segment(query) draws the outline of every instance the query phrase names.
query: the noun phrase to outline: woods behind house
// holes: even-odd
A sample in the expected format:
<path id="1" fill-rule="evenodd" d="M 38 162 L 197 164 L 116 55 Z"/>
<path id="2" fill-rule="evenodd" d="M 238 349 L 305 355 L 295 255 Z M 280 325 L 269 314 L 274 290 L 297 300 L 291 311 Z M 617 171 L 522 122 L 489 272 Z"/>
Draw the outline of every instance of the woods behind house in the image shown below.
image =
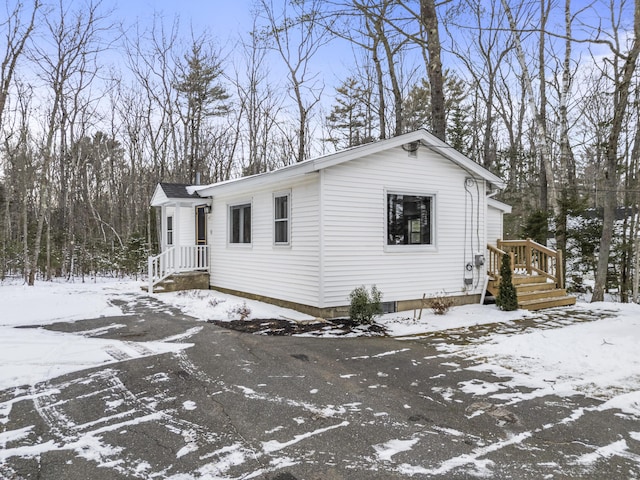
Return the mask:
<path id="1" fill-rule="evenodd" d="M 595 277 L 594 300 L 602 300 L 605 290 L 614 288 L 624 302 L 638 293 L 639 115 L 640 0 L 604 2 L 472 0 L 330 0 L 280 1 L 256 0 L 251 27 L 237 38 L 217 38 L 214 33 L 150 12 L 145 23 L 131 23 L 107 4 L 93 1 L 3 0 L 0 28 L 0 277 L 22 276 L 31 284 L 38 278 L 139 274 L 149 253 L 157 249 L 157 224 L 148 202 L 157 181 L 209 183 L 270 170 L 314 156 L 424 128 L 509 182 L 501 200 L 515 207 L 506 227 L 507 238 L 528 237 L 561 249 L 568 264 L 568 286 L 583 289 L 585 279 Z"/>

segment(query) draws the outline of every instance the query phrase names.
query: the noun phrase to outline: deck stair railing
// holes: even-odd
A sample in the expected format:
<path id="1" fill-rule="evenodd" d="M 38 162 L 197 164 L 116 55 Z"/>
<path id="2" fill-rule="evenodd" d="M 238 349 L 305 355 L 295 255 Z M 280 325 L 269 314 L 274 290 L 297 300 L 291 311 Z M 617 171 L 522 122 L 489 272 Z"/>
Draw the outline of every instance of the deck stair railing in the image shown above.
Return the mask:
<path id="1" fill-rule="evenodd" d="M 502 258 L 505 253 L 510 254 L 512 270 L 515 274 L 538 275 L 555 283 L 557 288 L 564 288 L 564 282 L 562 252 L 551 249 L 530 239 L 524 240 L 498 240 L 497 247 L 488 244 L 488 274 L 498 280 Z"/>
<path id="2" fill-rule="evenodd" d="M 159 254 L 148 258 L 148 292 L 153 294 L 153 287 L 170 276 L 176 273 L 203 270 L 207 270 L 209 265 L 208 245 L 197 245 L 185 246 L 184 245 L 171 247 Z"/>

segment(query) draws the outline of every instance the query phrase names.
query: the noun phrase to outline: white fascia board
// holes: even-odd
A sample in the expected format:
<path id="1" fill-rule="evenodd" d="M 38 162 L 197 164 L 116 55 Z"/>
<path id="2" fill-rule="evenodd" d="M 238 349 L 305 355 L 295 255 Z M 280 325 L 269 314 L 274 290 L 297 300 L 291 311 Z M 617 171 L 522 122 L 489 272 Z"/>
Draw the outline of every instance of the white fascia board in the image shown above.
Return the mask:
<path id="1" fill-rule="evenodd" d="M 206 205 L 210 205 L 211 201 L 207 198 L 195 198 L 191 199 L 185 198 L 181 198 L 177 199 L 172 199 L 174 205 L 181 206 L 189 206 Z"/>
<path id="2" fill-rule="evenodd" d="M 260 187 L 304 175 L 315 171 L 312 159 L 307 161 L 295 164 L 276 170 L 247 177 L 243 177 L 214 184 L 198 187 L 188 187 L 188 192 L 197 192 L 200 196 L 205 198 L 220 194 L 248 189 L 252 190 Z"/>
<path id="3" fill-rule="evenodd" d="M 388 139 L 360 146 L 313 160 L 317 169 L 326 168 L 354 159 L 377 153 L 381 151 L 399 147 L 414 142 L 420 142 L 421 145 L 431 149 L 453 162 L 470 173 L 474 174 L 487 181 L 499 189 L 503 189 L 507 186 L 503 180 L 453 148 L 424 129 L 412 132 Z"/>
<path id="4" fill-rule="evenodd" d="M 487 198 L 488 206 L 489 206 L 498 210 L 502 211 L 502 212 L 507 214 L 511 213 L 512 209 L 513 208 L 509 205 L 499 201 L 493 198 Z"/>
<path id="5" fill-rule="evenodd" d="M 170 202 L 164 191 L 159 183 L 158 183 L 154 191 L 154 193 L 151 199 L 150 206 L 155 207 L 166 205 Z"/>
<path id="6" fill-rule="evenodd" d="M 425 138 L 421 142 L 422 145 L 440 154 L 469 172 L 474 174 L 484 179 L 501 190 L 506 188 L 506 182 L 466 156 L 456 150 L 445 142 L 424 130 L 420 130 L 424 133 Z"/>

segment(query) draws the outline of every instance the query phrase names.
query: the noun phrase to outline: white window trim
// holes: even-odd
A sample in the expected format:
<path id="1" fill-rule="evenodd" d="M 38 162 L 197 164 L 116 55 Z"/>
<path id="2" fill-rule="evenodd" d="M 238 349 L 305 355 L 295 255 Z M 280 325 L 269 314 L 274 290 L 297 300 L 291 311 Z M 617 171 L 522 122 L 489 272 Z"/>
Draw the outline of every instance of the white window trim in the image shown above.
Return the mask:
<path id="1" fill-rule="evenodd" d="M 384 189 L 383 201 L 384 215 L 384 228 L 383 243 L 385 252 L 394 253 L 413 253 L 417 251 L 433 252 L 437 251 L 437 197 L 437 192 L 428 192 L 412 190 L 408 190 L 400 188 L 394 188 L 392 189 Z M 401 195 L 427 197 L 431 197 L 431 244 L 402 245 L 389 245 L 388 242 L 388 195 L 395 195 Z"/>
<path id="2" fill-rule="evenodd" d="M 241 201 L 227 204 L 227 246 L 234 248 L 252 248 L 254 237 L 254 225 L 253 216 L 254 214 L 253 199 L 248 199 L 250 200 Z M 247 206 L 245 205 L 249 205 L 251 209 L 251 216 L 250 220 L 251 232 L 251 242 L 245 243 L 236 243 L 232 242 L 232 218 L 231 209 L 234 207 Z"/>
<path id="3" fill-rule="evenodd" d="M 291 201 L 292 199 L 291 190 L 286 190 L 284 191 L 274 192 L 272 199 L 272 219 L 273 233 L 272 237 L 273 241 L 273 245 L 276 247 L 291 247 Z M 287 196 L 287 215 L 286 219 L 279 219 L 279 220 L 275 218 L 275 204 L 276 198 L 284 197 Z M 287 242 L 276 242 L 276 222 L 282 222 L 287 221 Z"/>

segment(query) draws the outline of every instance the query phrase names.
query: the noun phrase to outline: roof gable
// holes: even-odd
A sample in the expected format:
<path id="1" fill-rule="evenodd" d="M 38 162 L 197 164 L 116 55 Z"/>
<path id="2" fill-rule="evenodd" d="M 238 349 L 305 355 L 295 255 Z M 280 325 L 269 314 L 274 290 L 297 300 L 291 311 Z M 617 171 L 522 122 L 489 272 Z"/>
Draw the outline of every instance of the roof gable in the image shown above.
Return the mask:
<path id="1" fill-rule="evenodd" d="M 160 187 L 168 198 L 199 198 L 199 195 L 195 192 L 188 192 L 187 187 L 191 186 L 188 184 L 176 183 L 172 183 L 160 182 Z"/>
<path id="2" fill-rule="evenodd" d="M 151 200 L 151 206 L 161 206 L 170 203 L 175 203 L 174 200 L 183 200 L 187 199 L 192 200 L 201 200 L 202 197 L 196 192 L 190 192 L 187 188 L 188 184 L 162 182 L 157 185 Z"/>
<path id="3" fill-rule="evenodd" d="M 291 165 L 273 171 L 204 186 L 189 186 L 187 190 L 202 197 L 207 197 L 237 188 L 241 185 L 245 188 L 251 188 L 322 170 L 349 161 L 394 148 L 410 146 L 417 148 L 427 148 L 433 151 L 462 168 L 470 174 L 484 179 L 497 188 L 503 189 L 506 185 L 503 180 L 424 129 L 391 138 L 349 148 L 344 150 Z"/>

